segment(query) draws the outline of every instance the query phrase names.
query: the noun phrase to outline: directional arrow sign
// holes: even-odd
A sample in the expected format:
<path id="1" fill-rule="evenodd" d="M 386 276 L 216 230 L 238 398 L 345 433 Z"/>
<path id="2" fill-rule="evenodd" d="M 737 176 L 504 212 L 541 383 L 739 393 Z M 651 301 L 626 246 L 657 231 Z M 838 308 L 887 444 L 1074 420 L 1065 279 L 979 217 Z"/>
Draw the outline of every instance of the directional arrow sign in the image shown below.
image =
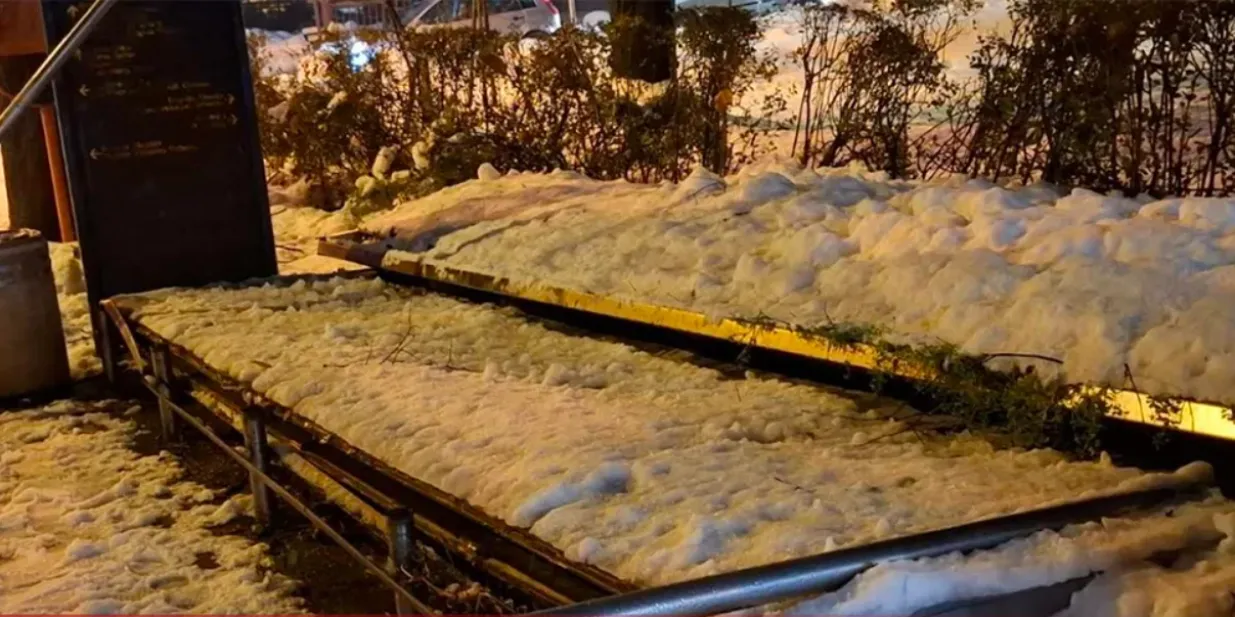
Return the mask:
<path id="1" fill-rule="evenodd" d="M 89 157 L 93 160 L 97 160 L 102 157 L 102 153 L 96 147 L 89 152 Z"/>
<path id="2" fill-rule="evenodd" d="M 82 97 L 88 97 L 90 90 L 86 85 L 82 85 L 79 89 L 79 92 Z"/>

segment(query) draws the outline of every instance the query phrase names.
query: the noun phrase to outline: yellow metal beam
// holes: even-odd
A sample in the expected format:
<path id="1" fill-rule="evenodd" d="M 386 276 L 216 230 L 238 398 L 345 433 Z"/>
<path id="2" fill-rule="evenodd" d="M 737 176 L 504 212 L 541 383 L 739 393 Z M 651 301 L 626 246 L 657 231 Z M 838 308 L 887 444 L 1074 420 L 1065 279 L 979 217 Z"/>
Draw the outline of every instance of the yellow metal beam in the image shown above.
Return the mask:
<path id="1" fill-rule="evenodd" d="M 389 271 L 503 295 L 718 339 L 863 369 L 887 368 L 877 366 L 877 354 L 870 346 L 858 345 L 842 347 L 811 335 L 775 325 L 754 324 L 726 318 L 713 318 L 698 312 L 568 289 L 542 283 L 517 281 L 494 274 L 464 269 L 396 250 L 384 251 L 358 241 L 356 236 L 343 235 L 323 241 L 321 252 L 355 260 L 363 254 L 365 264 Z M 1174 401 L 1173 409 L 1155 412 L 1154 404 L 1148 396 L 1130 390 L 1114 390 L 1112 396 L 1116 419 L 1235 441 L 1235 428 L 1230 407 L 1185 400 Z M 890 372 L 910 379 L 927 377 L 919 368 L 904 367 Z M 375 262 L 377 254 L 381 254 L 380 263 Z"/>

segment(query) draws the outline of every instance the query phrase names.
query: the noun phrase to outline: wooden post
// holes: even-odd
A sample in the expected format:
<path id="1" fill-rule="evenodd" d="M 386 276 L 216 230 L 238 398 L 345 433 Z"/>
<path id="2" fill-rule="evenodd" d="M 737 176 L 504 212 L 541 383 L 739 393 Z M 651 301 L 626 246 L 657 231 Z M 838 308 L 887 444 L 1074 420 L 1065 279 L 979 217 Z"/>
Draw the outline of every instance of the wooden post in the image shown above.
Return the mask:
<path id="1" fill-rule="evenodd" d="M 333 20 L 333 0 L 315 0 L 317 28 L 325 29 Z"/>

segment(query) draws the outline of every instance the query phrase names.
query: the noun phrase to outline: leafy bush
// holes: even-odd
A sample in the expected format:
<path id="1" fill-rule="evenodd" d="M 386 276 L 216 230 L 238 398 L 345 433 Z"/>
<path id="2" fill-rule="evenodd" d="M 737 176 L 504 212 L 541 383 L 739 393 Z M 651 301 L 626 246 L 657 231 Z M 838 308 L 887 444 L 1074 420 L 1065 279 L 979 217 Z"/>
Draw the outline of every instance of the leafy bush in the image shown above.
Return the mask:
<path id="1" fill-rule="evenodd" d="M 269 75 L 261 69 L 261 51 L 254 52 L 257 97 L 263 114 L 263 145 L 268 159 L 290 177 L 307 177 L 335 205 L 354 192 L 354 179 L 368 174 L 371 163 L 383 147 L 393 147 L 395 164 L 412 172 L 404 190 L 419 194 L 472 178 L 481 162 L 500 168 L 539 171 L 571 167 L 596 178 L 650 181 L 682 178 L 698 163 L 725 173 L 751 158 L 757 149 L 757 122 L 733 129 L 729 117 L 752 115 L 734 103 L 749 95 L 754 84 L 773 75 L 773 61 L 756 53 L 759 30 L 752 15 L 739 9 L 711 8 L 680 12 L 680 54 L 676 79 L 658 86 L 617 79 L 608 63 L 612 40 L 637 25 L 618 20 L 601 33 L 568 28 L 535 43 L 480 27 L 349 32 L 332 30 L 314 44 L 314 55 L 294 77 Z M 375 50 L 366 64 L 356 63 L 353 48 L 357 39 Z M 776 110 L 780 99 L 774 95 L 757 102 L 760 109 Z"/>

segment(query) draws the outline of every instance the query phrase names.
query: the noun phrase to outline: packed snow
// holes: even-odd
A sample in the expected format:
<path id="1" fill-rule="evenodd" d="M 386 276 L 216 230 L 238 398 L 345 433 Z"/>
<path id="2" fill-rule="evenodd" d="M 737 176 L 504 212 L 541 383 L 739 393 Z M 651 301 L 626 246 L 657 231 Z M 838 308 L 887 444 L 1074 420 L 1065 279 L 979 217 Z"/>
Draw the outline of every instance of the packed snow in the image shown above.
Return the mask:
<path id="1" fill-rule="evenodd" d="M 77 243 L 49 243 L 49 248 L 67 348 L 70 369 L 73 379 L 82 379 L 101 372 L 102 364 L 95 350 L 88 301 L 79 250 Z"/>
<path id="2" fill-rule="evenodd" d="M 211 527 L 223 524 L 250 508 L 244 496 L 222 499 L 212 490 L 181 479 L 181 471 L 171 455 L 140 456 L 128 448 L 136 427 L 116 411 L 126 407 L 117 403 L 59 402 L 43 408 L 0 413 L 0 614 L 47 614 L 300 613 L 300 601 L 292 596 L 293 582 L 267 571 L 266 547 L 239 537 L 212 533 Z"/>
<path id="3" fill-rule="evenodd" d="M 49 247 L 66 344 L 71 375 L 74 380 L 81 380 L 102 372 L 102 362 L 96 352 L 78 243 L 49 243 Z M 317 235 L 296 235 L 301 229 L 281 228 L 281 222 L 291 221 L 295 215 L 303 215 L 302 221 L 316 221 L 324 213 L 311 209 L 293 209 L 294 214 L 282 217 L 276 213 L 274 217 L 276 230 L 282 232 L 279 238 L 285 248 L 280 248 L 280 273 L 285 274 L 327 274 L 342 271 L 355 271 L 363 268 L 354 264 L 314 254 Z M 311 234 L 327 235 L 338 231 L 318 225 Z"/>
<path id="4" fill-rule="evenodd" d="M 1173 479 L 1111 465 L 1109 461 L 1071 462 L 1056 452 L 998 450 L 974 435 L 943 437 L 917 430 L 912 410 L 863 403 L 839 392 L 748 375 L 740 378 L 613 342 L 578 338 L 523 319 L 511 311 L 423 294 L 364 279 L 337 279 L 258 288 L 163 291 L 143 295 L 136 319 L 227 373 L 369 453 L 559 547 L 566 556 L 643 584 L 660 584 L 797 557 Z M 1159 551 L 1183 548 L 1196 539 L 1217 544 L 1235 507 L 1218 497 L 1180 512 L 1095 523 L 974 556 L 885 566 L 837 593 L 814 600 L 837 614 L 896 614 L 906 607 L 1017 589 L 1123 567 L 1145 567 L 1142 560 Z M 905 567 L 938 571 L 929 593 L 906 583 Z M 1205 473 L 1194 465 L 1181 474 Z"/>

